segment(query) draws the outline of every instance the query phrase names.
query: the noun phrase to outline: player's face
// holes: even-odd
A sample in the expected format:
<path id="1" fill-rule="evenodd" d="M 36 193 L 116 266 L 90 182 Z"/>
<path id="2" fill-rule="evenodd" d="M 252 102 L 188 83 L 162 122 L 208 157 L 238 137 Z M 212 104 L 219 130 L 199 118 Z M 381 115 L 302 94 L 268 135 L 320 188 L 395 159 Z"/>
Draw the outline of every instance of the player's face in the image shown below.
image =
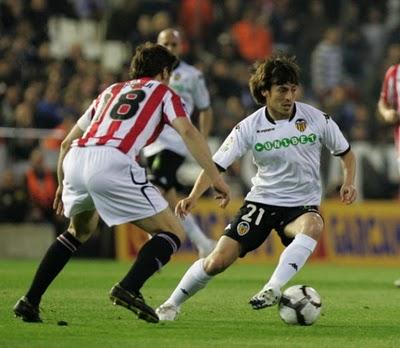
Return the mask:
<path id="1" fill-rule="evenodd" d="M 267 106 L 272 115 L 281 118 L 289 118 L 291 115 L 296 96 L 297 89 L 298 85 L 287 83 L 289 84 L 277 85 L 272 85 L 271 90 L 269 91 L 265 91 L 266 101 Z"/>
<path id="2" fill-rule="evenodd" d="M 159 44 L 165 47 L 172 53 L 177 56 L 179 56 L 181 49 L 181 44 L 179 36 L 173 33 L 168 33 L 166 34 L 161 34 L 158 38 L 158 44 Z"/>

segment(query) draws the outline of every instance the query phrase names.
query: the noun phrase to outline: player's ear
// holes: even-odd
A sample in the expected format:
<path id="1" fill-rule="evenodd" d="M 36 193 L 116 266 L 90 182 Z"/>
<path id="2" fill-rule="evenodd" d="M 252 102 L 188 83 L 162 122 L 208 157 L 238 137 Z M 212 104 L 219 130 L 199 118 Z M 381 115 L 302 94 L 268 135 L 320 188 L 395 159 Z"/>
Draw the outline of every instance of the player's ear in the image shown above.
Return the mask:
<path id="1" fill-rule="evenodd" d="M 161 74 L 162 80 L 166 83 L 168 83 L 170 76 L 170 70 L 166 67 L 165 67 L 162 72 Z"/>

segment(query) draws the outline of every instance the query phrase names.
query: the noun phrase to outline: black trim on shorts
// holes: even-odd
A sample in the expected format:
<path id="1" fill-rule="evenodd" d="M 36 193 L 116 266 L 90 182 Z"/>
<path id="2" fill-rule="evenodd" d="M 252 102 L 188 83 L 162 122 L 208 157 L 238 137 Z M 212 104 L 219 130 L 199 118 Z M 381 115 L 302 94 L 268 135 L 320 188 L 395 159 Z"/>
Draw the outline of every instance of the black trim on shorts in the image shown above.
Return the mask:
<path id="1" fill-rule="evenodd" d="M 241 252 L 239 256 L 243 257 L 249 252 L 258 248 L 266 239 L 270 234 L 273 229 L 277 232 L 281 240 L 282 244 L 286 246 L 290 244 L 294 238 L 287 237 L 284 233 L 284 228 L 291 222 L 305 213 L 312 212 L 319 214 L 318 206 L 307 206 L 287 207 L 275 206 L 249 201 L 245 201 L 232 221 L 225 230 L 224 235 L 237 241 L 241 246 Z"/>
<path id="2" fill-rule="evenodd" d="M 147 185 L 148 186 L 145 186 L 141 187 L 140 191 L 141 191 L 143 195 L 152 207 L 155 212 L 156 210 L 156 208 L 155 207 L 145 192 L 146 189 L 149 188 L 157 190 L 155 187 Z"/>
<path id="3" fill-rule="evenodd" d="M 145 171 L 145 181 L 143 182 L 137 182 L 134 177 L 132 170 L 130 170 L 130 174 L 132 182 L 137 185 L 144 185 L 148 183 L 147 174 Z"/>

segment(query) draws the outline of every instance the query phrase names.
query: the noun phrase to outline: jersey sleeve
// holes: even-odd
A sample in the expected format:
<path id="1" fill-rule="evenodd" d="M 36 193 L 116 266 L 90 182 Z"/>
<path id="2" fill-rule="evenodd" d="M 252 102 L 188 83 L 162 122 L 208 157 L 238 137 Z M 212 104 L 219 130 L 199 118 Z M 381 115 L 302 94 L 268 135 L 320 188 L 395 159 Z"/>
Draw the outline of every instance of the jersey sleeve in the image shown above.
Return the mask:
<path id="1" fill-rule="evenodd" d="M 171 122 L 175 119 L 179 117 L 185 117 L 189 119 L 189 117 L 184 107 L 181 99 L 176 93 L 169 89 L 168 90 L 165 95 L 163 102 L 163 111 L 164 119 L 167 124 L 171 124 Z"/>
<path id="2" fill-rule="evenodd" d="M 95 99 L 90 105 L 79 119 L 78 118 L 77 124 L 79 128 L 83 131 L 87 131 L 86 130 L 89 126 L 96 112 L 97 99 Z"/>
<path id="3" fill-rule="evenodd" d="M 231 132 L 214 155 L 213 160 L 217 165 L 224 169 L 226 169 L 237 159 L 244 155 L 250 148 L 250 139 L 246 128 L 243 123 L 239 123 Z"/>
<path id="4" fill-rule="evenodd" d="M 395 100 L 395 84 L 396 66 L 392 66 L 386 71 L 385 75 L 381 88 L 380 98 L 387 104 L 391 106 L 394 106 L 396 101 Z"/>
<path id="5" fill-rule="evenodd" d="M 193 98 L 194 104 L 199 110 L 203 110 L 208 108 L 210 105 L 210 97 L 205 81 L 203 74 L 199 73 L 194 75 L 193 80 Z"/>
<path id="6" fill-rule="evenodd" d="M 329 149 L 332 155 L 336 156 L 340 156 L 344 154 L 350 150 L 350 145 L 346 139 L 336 123 L 332 118 L 325 114 L 325 118 L 323 128 L 323 133 L 322 131 L 323 136 L 322 141 L 325 146 Z"/>

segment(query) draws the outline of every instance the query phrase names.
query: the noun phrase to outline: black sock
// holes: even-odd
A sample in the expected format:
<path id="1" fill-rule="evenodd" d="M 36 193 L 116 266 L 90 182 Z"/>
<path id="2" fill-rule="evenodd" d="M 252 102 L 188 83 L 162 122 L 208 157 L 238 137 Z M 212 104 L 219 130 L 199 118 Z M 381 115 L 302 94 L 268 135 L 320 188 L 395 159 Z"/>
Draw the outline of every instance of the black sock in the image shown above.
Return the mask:
<path id="1" fill-rule="evenodd" d="M 74 252 L 75 252 L 82 243 L 76 239 L 73 235 L 67 231 L 57 237 L 56 241 L 50 246 L 42 260 L 37 270 L 33 280 L 31 286 L 26 295 L 31 304 L 36 305 L 40 303 L 42 296 L 48 287 L 69 260 Z"/>
<path id="2" fill-rule="evenodd" d="M 123 288 L 131 292 L 138 292 L 146 281 L 151 276 L 170 260 L 172 254 L 178 250 L 180 246 L 180 240 L 175 234 L 168 232 L 161 232 L 157 234 L 144 245 L 139 252 L 135 262 L 120 284 Z"/>

